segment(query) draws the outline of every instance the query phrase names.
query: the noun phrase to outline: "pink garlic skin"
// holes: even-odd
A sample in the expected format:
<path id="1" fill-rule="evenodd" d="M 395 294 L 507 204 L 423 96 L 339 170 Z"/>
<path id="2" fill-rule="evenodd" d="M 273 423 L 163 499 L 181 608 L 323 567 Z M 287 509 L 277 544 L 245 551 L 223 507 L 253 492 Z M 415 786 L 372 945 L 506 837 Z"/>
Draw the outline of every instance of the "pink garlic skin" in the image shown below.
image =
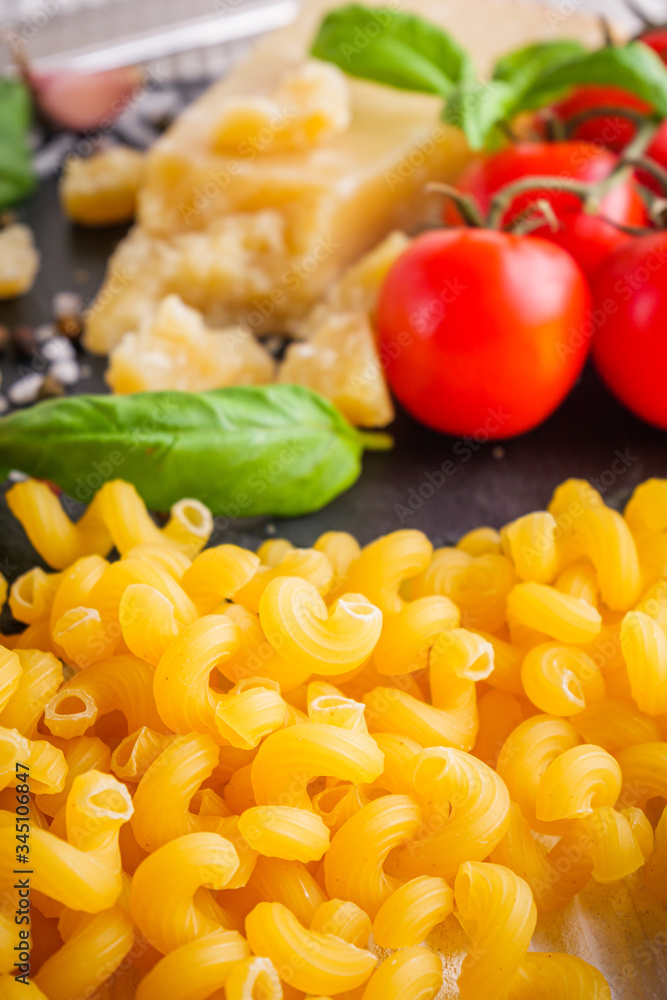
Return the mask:
<path id="1" fill-rule="evenodd" d="M 67 71 L 41 74 L 28 67 L 24 74 L 30 88 L 38 111 L 55 129 L 86 131 L 110 126 L 113 122 L 137 96 L 143 79 L 143 71 L 138 67 L 125 67 L 93 73 L 82 73 Z"/>

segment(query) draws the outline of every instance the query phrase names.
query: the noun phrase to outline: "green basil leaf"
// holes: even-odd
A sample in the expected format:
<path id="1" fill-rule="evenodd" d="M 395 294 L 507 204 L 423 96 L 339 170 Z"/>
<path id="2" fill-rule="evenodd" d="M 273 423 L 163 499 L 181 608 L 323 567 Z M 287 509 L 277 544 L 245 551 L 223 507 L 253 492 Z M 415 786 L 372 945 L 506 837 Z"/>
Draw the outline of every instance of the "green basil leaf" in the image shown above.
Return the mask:
<path id="1" fill-rule="evenodd" d="M 335 64 L 350 75 L 406 90 L 444 95 L 448 94 L 457 83 L 474 77 L 474 69 L 466 53 L 447 32 L 421 17 L 385 7 L 370 7 L 360 4 L 352 4 L 332 11 L 324 18 L 311 49 L 312 56 Z"/>
<path id="2" fill-rule="evenodd" d="M 660 117 L 667 117 L 667 68 L 657 53 L 643 42 L 633 41 L 624 46 L 612 46 L 597 50 L 547 71 L 535 84 L 533 98 L 558 88 L 581 84 L 612 85 L 631 92 L 648 103 Z"/>
<path id="3" fill-rule="evenodd" d="M 504 80 L 509 82 L 524 81 L 533 81 L 538 78 L 539 74 L 587 53 L 583 45 L 573 40 L 556 40 L 558 41 L 532 44 L 513 51 L 498 60 L 492 72 L 492 78 L 496 80 Z"/>
<path id="4" fill-rule="evenodd" d="M 141 393 L 127 396 L 76 396 L 47 401 L 0 419 L 0 466 L 5 474 L 12 469 L 55 482 L 70 496 L 87 502 L 105 480 L 120 478 L 132 482 L 150 509 L 165 510 L 183 496 L 202 500 L 214 514 L 295 516 L 309 513 L 325 505 L 358 479 L 362 449 L 387 447 L 387 436 L 360 433 L 348 424 L 336 408 L 320 396 L 300 386 L 273 385 L 264 387 L 235 387 L 196 393 L 170 391 Z"/>
<path id="5" fill-rule="evenodd" d="M 477 81 L 459 86 L 453 91 L 444 108 L 442 118 L 446 123 L 459 128 L 463 131 L 471 148 L 475 150 L 480 149 L 489 143 L 496 127 L 499 123 L 513 116 L 513 110 L 515 103 L 515 91 L 511 84 L 501 80 L 493 81 L 486 82 Z"/>
<path id="6" fill-rule="evenodd" d="M 28 89 L 23 82 L 0 78 L 0 209 L 7 208 L 23 198 L 32 190 L 35 181 L 28 144 L 28 133 L 32 116 L 31 101 Z"/>

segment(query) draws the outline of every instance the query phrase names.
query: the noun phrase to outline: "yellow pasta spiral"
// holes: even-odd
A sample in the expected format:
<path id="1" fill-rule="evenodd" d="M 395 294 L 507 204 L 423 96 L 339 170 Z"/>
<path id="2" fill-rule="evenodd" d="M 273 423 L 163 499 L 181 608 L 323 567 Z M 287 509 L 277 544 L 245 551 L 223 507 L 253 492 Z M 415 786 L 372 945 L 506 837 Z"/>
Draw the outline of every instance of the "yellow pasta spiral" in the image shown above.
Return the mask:
<path id="1" fill-rule="evenodd" d="M 464 960 L 458 980 L 461 1000 L 490 1000 L 503 998 L 514 977 L 524 960 L 536 924 L 537 912 L 529 886 L 508 869 L 491 863 L 467 862 L 462 864 L 456 876 L 454 891 L 458 918 L 472 942 L 471 950 Z"/>
<path id="2" fill-rule="evenodd" d="M 384 864 L 389 852 L 407 841 L 416 834 L 422 820 L 422 813 L 417 803 L 407 796 L 387 795 L 369 803 L 353 815 L 337 832 L 325 857 L 324 868 L 326 887 L 331 896 L 350 899 L 373 919 L 381 906 L 400 885 L 398 880 L 386 874 Z M 354 847 L 362 842 L 369 846 L 361 853 Z"/>
<path id="3" fill-rule="evenodd" d="M 349 593 L 341 596 L 329 610 L 315 586 L 297 577 L 282 577 L 270 582 L 261 597 L 259 611 L 261 624 L 271 645 L 286 659 L 312 672 L 332 676 L 344 674 L 363 663 L 372 653 L 379 638 L 382 626 L 382 613 L 361 594 Z"/>
<path id="4" fill-rule="evenodd" d="M 588 655 L 576 647 L 546 643 L 530 649 L 523 661 L 521 675 L 526 695 L 541 711 L 558 716 L 572 716 L 582 711 L 588 704 L 600 701 L 605 698 L 606 690 L 604 681 L 600 670 Z"/>
<path id="5" fill-rule="evenodd" d="M 503 782 L 492 769 L 467 753 L 453 749 L 432 748 L 423 751 L 413 759 L 409 773 L 415 799 L 423 808 L 423 823 L 416 832 L 415 838 L 401 851 L 397 860 L 400 874 L 409 878 L 420 875 L 438 876 L 448 879 L 455 875 L 461 863 L 466 860 L 481 860 L 487 857 L 505 834 L 509 821 L 510 798 Z"/>
<path id="6" fill-rule="evenodd" d="M 505 1000 L 612 1000 L 610 987 L 602 974 L 592 966 L 579 957 L 572 955 L 538 952 L 528 953 L 511 983 Z"/>
<path id="7" fill-rule="evenodd" d="M 282 980 L 303 991 L 313 993 L 337 993 L 356 988 L 368 979 L 377 961 L 374 955 L 330 934 L 324 935 L 305 929 L 291 912 L 279 903 L 262 902 L 247 916 L 246 927 L 249 944 L 256 955 L 268 957 Z"/>

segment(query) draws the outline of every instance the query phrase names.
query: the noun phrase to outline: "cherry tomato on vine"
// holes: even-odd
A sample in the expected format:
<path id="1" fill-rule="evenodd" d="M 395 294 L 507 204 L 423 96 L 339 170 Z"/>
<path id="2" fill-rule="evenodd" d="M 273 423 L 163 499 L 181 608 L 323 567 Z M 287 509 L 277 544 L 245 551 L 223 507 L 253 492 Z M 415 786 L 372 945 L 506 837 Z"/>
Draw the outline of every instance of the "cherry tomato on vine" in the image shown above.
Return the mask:
<path id="1" fill-rule="evenodd" d="M 633 121 L 618 114 L 608 112 L 597 116 L 592 113 L 597 109 L 610 108 L 621 110 L 626 109 L 644 114 L 650 113 L 650 106 L 635 95 L 620 88 L 609 86 L 593 84 L 578 87 L 570 94 L 553 105 L 549 112 L 553 114 L 566 125 L 580 116 L 586 116 L 584 120 L 572 128 L 570 139 L 590 142 L 616 152 L 622 151 L 632 139 L 636 131 L 636 126 Z"/>
<path id="2" fill-rule="evenodd" d="M 382 356 L 387 358 L 387 376 L 398 399 L 413 416 L 434 429 L 451 434 L 505 438 L 520 434 L 541 423 L 568 394 L 583 367 L 588 347 L 588 339 L 580 335 L 589 305 L 589 290 L 582 272 L 569 253 L 543 240 L 484 229 L 457 228 L 431 231 L 418 236 L 390 271 L 381 290 L 376 314 Z"/>
<path id="3" fill-rule="evenodd" d="M 667 232 L 659 231 L 636 239 L 613 254 L 600 269 L 593 283 L 596 323 L 593 350 L 595 363 L 603 379 L 618 399 L 637 415 L 649 422 L 667 430 L 667 282 L 665 278 L 667 263 Z"/>
<path id="4" fill-rule="evenodd" d="M 637 127 L 635 122 L 623 115 L 623 108 L 647 116 L 651 107 L 633 94 L 619 88 L 599 85 L 580 86 L 570 95 L 553 105 L 550 112 L 566 125 L 579 116 L 585 116 L 583 120 L 572 128 L 569 134 L 571 140 L 587 141 L 616 152 L 621 152 L 635 136 Z M 647 149 L 646 155 L 662 166 L 667 167 L 667 122 L 662 122 Z M 655 190 L 656 185 L 648 175 L 641 173 L 641 182 Z M 598 116 L 592 113 L 598 108 L 617 109 L 612 112 L 608 111 Z M 538 131 L 542 131 L 541 119 L 544 123 L 544 115 L 537 113 Z"/>
<path id="5" fill-rule="evenodd" d="M 561 190 L 541 190 L 537 188 L 512 198 L 501 219 L 501 225 L 508 225 L 541 198 L 549 202 L 560 224 L 560 228 L 554 232 L 546 222 L 531 233 L 558 245 L 573 255 L 586 274 L 590 277 L 610 252 L 632 238 L 617 226 L 640 226 L 646 224 L 647 218 L 644 204 L 631 178 L 619 183 L 601 199 L 598 213 L 591 215 L 584 211 L 581 199 L 574 194 Z M 605 179 L 617 164 L 618 158 L 609 151 L 585 142 L 566 142 L 562 143 L 518 143 L 471 164 L 458 179 L 456 187 L 464 193 L 473 196 L 485 214 L 488 210 L 492 196 L 505 186 L 530 176 L 547 176 L 585 183 L 596 183 Z M 458 212 L 449 204 L 445 211 L 445 221 L 454 222 L 458 220 Z"/>

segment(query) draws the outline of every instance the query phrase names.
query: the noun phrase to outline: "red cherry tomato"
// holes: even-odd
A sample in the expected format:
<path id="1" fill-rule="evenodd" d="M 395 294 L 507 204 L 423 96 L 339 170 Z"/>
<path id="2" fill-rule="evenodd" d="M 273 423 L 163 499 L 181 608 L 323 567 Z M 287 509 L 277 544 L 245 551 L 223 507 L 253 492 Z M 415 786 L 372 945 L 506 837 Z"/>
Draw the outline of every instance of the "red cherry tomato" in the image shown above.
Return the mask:
<path id="1" fill-rule="evenodd" d="M 566 124 L 578 115 L 590 112 L 602 107 L 620 109 L 617 113 L 588 117 L 573 129 L 570 136 L 572 140 L 587 141 L 616 152 L 621 152 L 633 138 L 636 132 L 636 124 L 621 114 L 624 108 L 647 115 L 651 107 L 635 95 L 619 88 L 597 85 L 587 85 L 578 88 L 570 95 L 553 105 L 552 111 Z M 661 165 L 667 167 L 667 122 L 664 122 L 659 128 L 645 154 Z M 657 184 L 643 171 L 639 176 L 641 182 L 656 190 Z M 538 114 L 536 121 L 538 131 L 543 132 L 542 115 Z M 645 37 L 646 44 L 652 44 Z M 667 32 L 665 38 L 667 50 Z"/>
<path id="2" fill-rule="evenodd" d="M 616 87 L 591 84 L 579 87 L 566 97 L 555 103 L 551 109 L 562 122 L 568 124 L 575 116 L 586 114 L 600 108 L 627 109 L 645 114 L 649 114 L 650 106 L 635 95 Z M 573 129 L 570 139 L 587 141 L 617 152 L 622 151 L 635 134 L 636 128 L 634 123 L 620 114 L 608 114 L 587 118 Z"/>
<path id="3" fill-rule="evenodd" d="M 650 28 L 642 33 L 640 40 L 654 49 L 664 62 L 667 62 L 667 26 Z"/>
<path id="4" fill-rule="evenodd" d="M 391 269 L 380 292 L 377 317 L 382 356 L 386 359 L 388 379 L 401 404 L 420 421 L 437 430 L 456 435 L 485 435 L 484 439 L 512 437 L 538 425 L 558 406 L 574 384 L 586 359 L 588 341 L 581 333 L 589 303 L 588 287 L 581 271 L 570 255 L 547 241 L 489 230 L 459 228 L 432 231 L 419 236 Z"/>
<path id="5" fill-rule="evenodd" d="M 616 252 L 602 265 L 593 283 L 596 330 L 593 343 L 593 354 L 597 368 L 612 392 L 633 412 L 647 421 L 667 430 L 667 284 L 665 277 L 667 262 L 667 233 L 661 231 L 638 238 Z"/>
<path id="6" fill-rule="evenodd" d="M 601 201 L 598 216 L 586 215 L 577 196 L 569 192 L 536 189 L 513 199 L 502 219 L 505 226 L 532 206 L 538 197 L 549 201 L 561 225 L 555 232 L 546 224 L 534 230 L 533 234 L 561 246 L 573 255 L 588 276 L 593 274 L 601 262 L 611 251 L 631 238 L 614 224 L 637 226 L 646 224 L 646 214 L 643 202 L 631 179 L 615 186 Z M 529 176 L 547 175 L 568 180 L 596 183 L 607 177 L 617 163 L 617 157 L 607 150 L 582 142 L 561 143 L 519 143 L 471 164 L 463 173 L 455 186 L 465 193 L 472 195 L 486 214 L 492 195 L 508 184 Z M 449 208 L 445 210 L 447 222 L 456 219 L 456 212 Z"/>

